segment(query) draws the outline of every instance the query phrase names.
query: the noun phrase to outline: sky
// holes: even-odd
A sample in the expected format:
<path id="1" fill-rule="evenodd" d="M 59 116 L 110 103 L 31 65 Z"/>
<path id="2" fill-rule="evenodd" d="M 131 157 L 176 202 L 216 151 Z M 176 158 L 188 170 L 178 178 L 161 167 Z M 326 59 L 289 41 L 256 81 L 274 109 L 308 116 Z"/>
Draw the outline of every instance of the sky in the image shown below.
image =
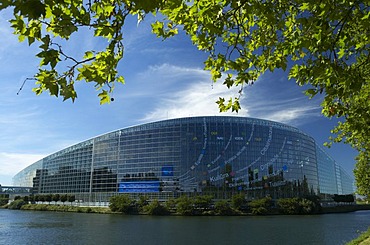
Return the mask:
<path id="1" fill-rule="evenodd" d="M 125 78 L 125 85 L 118 84 L 113 92 L 114 102 L 106 105 L 100 105 L 97 91 L 93 86 L 82 81 L 75 83 L 78 97 L 74 103 L 50 96 L 47 92 L 38 96 L 33 93 L 34 81 L 27 81 L 18 96 L 17 94 L 24 80 L 33 76 L 37 71 L 40 60 L 34 56 L 39 52 L 37 43 L 29 47 L 27 42 L 19 43 L 17 36 L 13 35 L 8 21 L 11 17 L 8 11 L 0 11 L 0 18 L 0 152 L 0 185 L 12 185 L 12 177 L 22 169 L 42 158 L 66 147 L 111 131 L 148 122 L 181 117 L 219 115 L 244 116 L 271 120 L 292 125 L 313 137 L 320 146 L 327 141 L 332 128 L 336 125 L 337 119 L 329 119 L 321 115 L 321 96 L 309 99 L 303 92 L 305 88 L 300 87 L 292 80 L 288 80 L 286 72 L 281 71 L 265 74 L 256 81 L 253 86 L 245 86 L 241 100 L 242 109 L 237 113 L 220 113 L 216 102 L 219 97 L 234 97 L 238 95 L 238 88 L 228 89 L 219 81 L 213 84 L 209 72 L 203 70 L 206 53 L 197 50 L 183 33 L 166 41 L 156 37 L 150 30 L 150 21 L 146 20 L 137 26 L 135 18 L 126 22 L 123 41 L 125 49 L 123 60 L 119 63 L 118 70 Z M 65 51 L 72 55 L 79 55 L 81 50 L 98 49 L 106 45 L 106 41 L 94 39 L 88 32 L 83 31 L 69 39 Z M 354 167 L 356 152 L 350 146 L 340 143 L 325 149 L 351 176 Z"/>

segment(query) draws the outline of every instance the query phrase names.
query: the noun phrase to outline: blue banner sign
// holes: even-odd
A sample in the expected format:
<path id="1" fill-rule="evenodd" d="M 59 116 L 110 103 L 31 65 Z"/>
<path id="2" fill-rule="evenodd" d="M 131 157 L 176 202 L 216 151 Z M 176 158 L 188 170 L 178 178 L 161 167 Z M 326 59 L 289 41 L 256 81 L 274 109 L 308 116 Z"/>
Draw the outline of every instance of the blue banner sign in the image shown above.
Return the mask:
<path id="1" fill-rule="evenodd" d="M 123 193 L 144 193 L 155 192 L 159 192 L 160 184 L 160 182 L 158 181 L 137 181 L 133 182 L 120 182 L 118 192 Z"/>

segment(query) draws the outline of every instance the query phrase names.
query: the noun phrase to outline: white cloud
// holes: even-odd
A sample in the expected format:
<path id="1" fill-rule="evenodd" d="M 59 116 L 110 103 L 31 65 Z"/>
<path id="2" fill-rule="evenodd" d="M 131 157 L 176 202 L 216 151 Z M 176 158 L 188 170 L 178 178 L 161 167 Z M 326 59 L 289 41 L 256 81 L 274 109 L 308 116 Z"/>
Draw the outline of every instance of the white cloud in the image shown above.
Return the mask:
<path id="1" fill-rule="evenodd" d="M 296 106 L 298 107 L 286 108 L 281 108 L 278 110 L 274 112 L 265 112 L 265 114 L 261 113 L 260 118 L 262 118 L 283 123 L 297 125 L 302 124 L 302 119 L 308 117 L 317 117 L 321 114 L 318 113 L 318 107 L 312 106 Z"/>
<path id="2" fill-rule="evenodd" d="M 174 66 L 167 64 L 157 66 L 153 66 L 139 76 L 141 81 L 152 82 L 145 85 L 151 88 L 146 90 L 147 96 L 155 96 L 159 98 L 155 104 L 153 110 L 145 115 L 142 119 L 143 122 L 154 121 L 173 118 L 192 116 L 224 115 L 241 116 L 247 116 L 271 120 L 294 125 L 296 126 L 304 123 L 307 118 L 312 121 L 320 117 L 320 108 L 318 100 L 308 100 L 306 96 L 302 94 L 302 89 L 293 83 L 283 82 L 272 84 L 265 78 L 261 78 L 255 85 L 245 87 L 243 96 L 241 98 L 241 105 L 242 109 L 237 113 L 233 112 L 219 113 L 218 105 L 214 102 L 220 97 L 227 99 L 237 97 L 239 88 L 234 88 L 229 89 L 220 81 L 216 83 L 212 83 L 209 73 L 199 68 L 190 68 Z M 274 89 L 273 86 L 280 86 L 278 90 Z"/>
<path id="3" fill-rule="evenodd" d="M 321 117 L 321 109 L 320 102 L 322 98 L 318 96 L 313 99 L 308 99 L 308 97 L 303 94 L 304 88 L 298 86 L 294 83 L 284 80 L 277 81 L 267 77 L 262 77 L 258 83 L 253 86 L 247 88 L 244 97 L 243 105 L 247 105 L 251 116 L 255 117 L 279 122 L 289 124 L 295 126 L 303 125 L 307 121 L 315 121 Z"/>
<path id="4" fill-rule="evenodd" d="M 147 114 L 142 120 L 144 122 L 160 120 L 168 118 L 173 118 L 193 116 L 219 115 L 219 109 L 216 102 L 220 96 L 226 98 L 238 96 L 238 88 L 227 89 L 221 82 L 213 83 L 208 72 L 198 68 L 191 68 L 172 66 L 168 64 L 164 64 L 160 66 L 150 67 L 145 73 L 140 76 L 160 81 L 157 86 L 161 87 L 158 93 L 150 91 L 152 95 L 160 98 L 154 107 L 154 110 Z M 246 116 L 248 115 L 246 108 L 243 108 L 238 114 L 229 112 L 221 114 L 223 115 Z M 154 85 L 153 89 L 156 89 Z"/>
<path id="5" fill-rule="evenodd" d="M 12 177 L 20 171 L 31 164 L 43 158 L 45 155 L 36 154 L 14 153 L 0 152 L 0 171 L 1 175 L 7 176 L 11 176 Z M 12 183 L 2 183 L 0 184 L 7 185 Z"/>

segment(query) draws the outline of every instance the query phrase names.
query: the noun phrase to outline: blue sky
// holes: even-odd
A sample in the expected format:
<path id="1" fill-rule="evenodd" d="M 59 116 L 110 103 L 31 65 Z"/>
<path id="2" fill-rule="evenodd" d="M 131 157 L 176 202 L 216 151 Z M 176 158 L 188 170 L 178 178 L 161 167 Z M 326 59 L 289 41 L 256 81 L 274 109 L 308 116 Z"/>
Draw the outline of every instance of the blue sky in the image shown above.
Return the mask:
<path id="1" fill-rule="evenodd" d="M 8 22 L 10 18 L 9 12 L 1 11 L 0 16 L 0 81 L 1 85 L 0 96 L 0 185 L 10 185 L 12 177 L 19 171 L 43 157 L 76 143 L 113 130 L 143 123 L 170 118 L 209 115 L 229 115 L 254 117 L 272 120 L 292 125 L 314 137 L 319 144 L 323 144 L 330 135 L 330 130 L 336 123 L 336 119 L 328 119 L 321 115 L 320 97 L 309 100 L 303 93 L 304 89 L 287 79 L 287 74 L 281 71 L 263 75 L 254 85 L 245 87 L 241 102 L 242 110 L 238 113 L 220 113 L 215 101 L 220 97 L 236 96 L 238 89 L 227 89 L 221 82 L 212 83 L 209 73 L 203 70 L 203 63 L 207 56 L 204 52 L 198 51 L 184 35 L 179 35 L 164 42 L 151 33 L 149 23 L 145 21 L 138 26 L 134 18 L 127 23 L 124 39 L 125 51 L 123 60 L 119 63 L 119 70 L 127 82 L 123 85 L 117 85 L 113 95 L 115 101 L 108 105 L 100 105 L 94 86 L 79 82 L 76 86 L 78 98 L 74 103 L 50 96 L 46 93 L 36 96 L 31 90 L 34 86 L 33 81 L 27 81 L 19 96 L 17 93 L 24 80 L 37 72 L 39 60 L 33 56 L 38 52 L 37 44 L 29 47 L 27 43 L 19 43 L 17 37 L 13 35 Z M 70 40 L 65 50 L 77 56 L 83 50 L 93 49 L 97 50 L 105 45 L 105 41 L 91 38 L 88 32 L 81 32 Z M 355 163 L 356 152 L 347 145 L 337 144 L 325 150 L 351 174 Z"/>

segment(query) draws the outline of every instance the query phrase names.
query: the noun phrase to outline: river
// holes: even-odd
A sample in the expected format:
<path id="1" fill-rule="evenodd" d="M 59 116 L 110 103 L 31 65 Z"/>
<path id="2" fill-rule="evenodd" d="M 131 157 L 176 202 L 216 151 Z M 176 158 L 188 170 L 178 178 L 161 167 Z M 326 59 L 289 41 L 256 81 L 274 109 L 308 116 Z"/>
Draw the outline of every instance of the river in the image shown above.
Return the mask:
<path id="1" fill-rule="evenodd" d="M 269 216 L 207 217 L 190 217 L 168 216 L 161 217 L 151 216 L 132 216 L 104 214 L 65 213 L 10 210 L 0 209 L 0 244 L 10 245 L 17 244 L 105 244 L 123 244 L 128 245 L 135 244 L 166 245 L 164 244 L 185 245 L 205 244 L 209 245 L 224 244 L 232 245 L 245 244 L 276 244 L 280 245 L 291 244 L 326 244 L 343 244 L 357 237 L 359 232 L 365 231 L 370 225 L 370 211 L 359 211 L 350 213 L 298 216 Z"/>

